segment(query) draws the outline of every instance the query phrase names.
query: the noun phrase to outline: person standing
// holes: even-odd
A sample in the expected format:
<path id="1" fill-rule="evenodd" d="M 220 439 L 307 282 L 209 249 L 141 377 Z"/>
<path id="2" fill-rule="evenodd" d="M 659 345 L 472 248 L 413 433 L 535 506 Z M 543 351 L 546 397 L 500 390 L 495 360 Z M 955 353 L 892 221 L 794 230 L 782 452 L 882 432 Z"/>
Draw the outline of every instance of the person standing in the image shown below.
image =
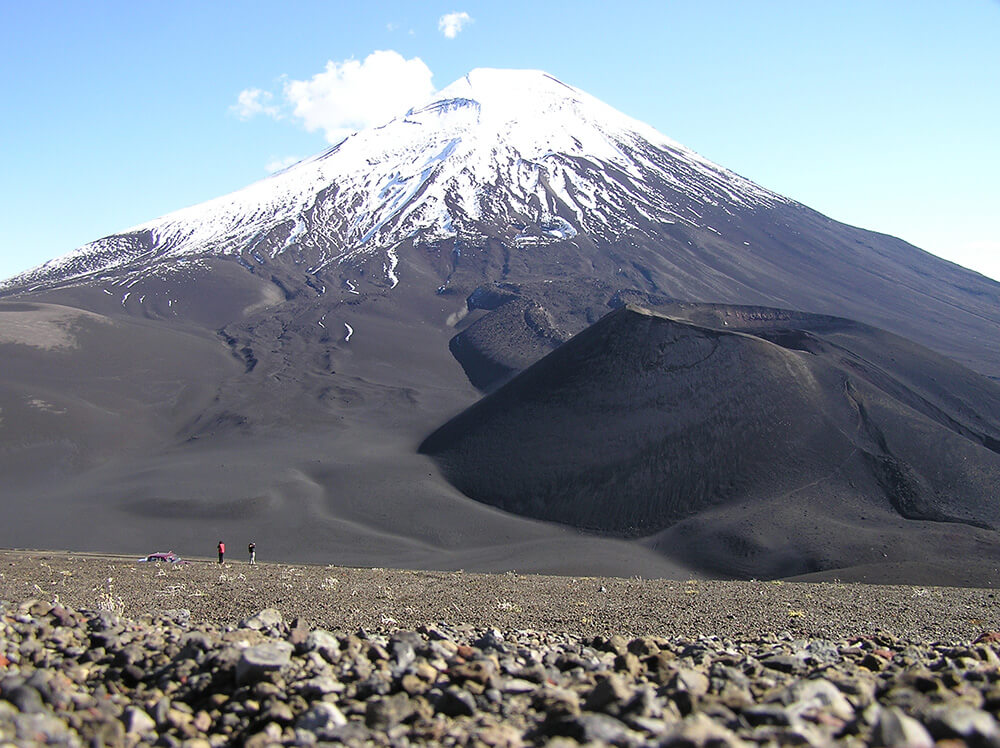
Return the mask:
<path id="1" fill-rule="evenodd" d="M 218 553 L 218 564 L 224 564 L 225 545 L 223 541 L 219 540 L 217 547 Z"/>
<path id="2" fill-rule="evenodd" d="M 254 542 L 252 541 L 248 544 L 249 562 L 250 565 L 255 565 L 255 551 L 256 547 Z"/>

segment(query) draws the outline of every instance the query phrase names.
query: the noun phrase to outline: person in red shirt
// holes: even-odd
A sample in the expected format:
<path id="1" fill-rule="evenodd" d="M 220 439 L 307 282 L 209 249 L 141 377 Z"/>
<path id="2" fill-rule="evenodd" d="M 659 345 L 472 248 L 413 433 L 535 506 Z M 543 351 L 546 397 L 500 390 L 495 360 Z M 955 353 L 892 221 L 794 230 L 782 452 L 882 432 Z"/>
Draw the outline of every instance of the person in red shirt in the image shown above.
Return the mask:
<path id="1" fill-rule="evenodd" d="M 220 540 L 217 547 L 218 553 L 218 563 L 223 565 L 225 550 L 225 546 L 224 541 Z"/>

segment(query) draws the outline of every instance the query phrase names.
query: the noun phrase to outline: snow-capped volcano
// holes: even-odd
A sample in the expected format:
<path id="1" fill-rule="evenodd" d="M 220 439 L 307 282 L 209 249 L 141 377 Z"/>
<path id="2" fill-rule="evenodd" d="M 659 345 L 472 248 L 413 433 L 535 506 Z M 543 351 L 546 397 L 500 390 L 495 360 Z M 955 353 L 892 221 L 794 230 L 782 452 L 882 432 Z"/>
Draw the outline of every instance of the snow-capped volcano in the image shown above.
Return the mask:
<path id="1" fill-rule="evenodd" d="M 756 578 L 855 566 L 868 574 L 887 557 L 905 564 L 894 580 L 914 581 L 904 566 L 939 555 L 948 578 L 993 585 L 1000 552 L 1000 517 L 988 493 L 1000 475 L 1000 389 L 1000 355 L 1000 285 L 888 236 L 846 226 L 711 163 L 652 129 L 541 72 L 476 70 L 416 108 L 247 188 L 96 241 L 0 286 L 0 546 L 120 548 L 123 526 L 136 552 L 175 536 L 183 553 L 201 553 L 205 533 L 258 538 L 277 559 L 438 568 L 519 569 L 675 577 L 688 569 Z M 633 538 L 614 542 L 564 531 L 530 517 Z M 471 498 L 506 510 L 485 512 Z"/>
<path id="2" fill-rule="evenodd" d="M 440 91 L 431 100 L 380 126 L 356 133 L 325 152 L 234 193 L 178 211 L 86 245 L 9 281 L 7 285 L 71 278 L 133 263 L 185 256 L 234 255 L 251 267 L 292 249 L 303 253 L 310 273 L 356 256 L 384 253 L 387 278 L 394 284 L 395 248 L 408 239 L 418 244 L 453 238 L 496 238 L 511 246 L 524 247 L 571 239 L 579 233 L 609 242 L 654 224 L 704 225 L 704 207 L 770 205 L 783 198 L 703 158 L 642 123 L 543 72 L 478 69 Z"/>
<path id="3" fill-rule="evenodd" d="M 520 293 L 519 322 L 495 314 L 496 330 L 470 330 L 462 344 L 491 360 L 487 369 L 510 373 L 594 321 L 625 292 L 637 304 L 648 298 L 769 306 L 852 318 L 913 338 L 993 376 L 1000 371 L 1000 354 L 975 342 L 995 335 L 996 284 L 890 237 L 845 226 L 711 162 L 651 128 L 543 72 L 476 69 L 420 105 L 382 125 L 353 134 L 325 152 L 238 191 L 90 243 L 1 284 L 2 296 L 55 292 L 89 308 L 157 318 L 192 318 L 219 328 L 242 318 L 244 312 L 300 297 L 317 299 L 306 315 L 323 330 L 332 304 L 358 302 L 367 292 L 440 296 L 426 311 L 447 326 Z M 511 323 L 524 327 L 522 341 L 507 350 Z M 490 290 L 491 284 L 506 284 L 500 297 Z"/>

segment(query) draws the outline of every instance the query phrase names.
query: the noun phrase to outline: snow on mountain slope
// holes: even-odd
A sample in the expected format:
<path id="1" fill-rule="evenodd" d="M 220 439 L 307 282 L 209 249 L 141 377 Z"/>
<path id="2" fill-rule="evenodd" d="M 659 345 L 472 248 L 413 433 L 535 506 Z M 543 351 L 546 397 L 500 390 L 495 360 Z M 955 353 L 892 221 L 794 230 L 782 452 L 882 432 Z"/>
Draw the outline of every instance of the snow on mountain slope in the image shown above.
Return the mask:
<path id="1" fill-rule="evenodd" d="M 301 250 L 311 273 L 371 252 L 385 254 L 384 272 L 391 285 L 397 283 L 395 247 L 405 240 L 424 243 L 460 236 L 492 236 L 511 246 L 525 248 L 571 239 L 579 233 L 610 241 L 649 222 L 699 224 L 702 206 L 751 206 L 779 202 L 785 199 L 703 158 L 643 124 L 542 72 L 478 69 L 438 93 L 430 101 L 385 124 L 356 133 L 329 150 L 231 194 L 175 212 L 89 244 L 5 282 L 0 288 L 63 280 L 126 266 L 141 258 L 142 268 L 129 269 L 131 275 L 142 276 L 153 260 L 222 254 L 239 256 L 244 264 L 263 263 L 270 257 L 294 249 Z"/>

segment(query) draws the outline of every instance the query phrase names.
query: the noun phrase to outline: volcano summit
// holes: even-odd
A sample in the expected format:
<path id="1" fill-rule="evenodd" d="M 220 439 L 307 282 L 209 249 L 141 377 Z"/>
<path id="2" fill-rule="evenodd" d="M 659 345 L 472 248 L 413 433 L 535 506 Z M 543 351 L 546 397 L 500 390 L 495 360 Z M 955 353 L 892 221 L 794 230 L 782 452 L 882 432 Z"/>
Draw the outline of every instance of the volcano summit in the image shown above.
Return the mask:
<path id="1" fill-rule="evenodd" d="M 270 557 L 343 564 L 671 575 L 783 576 L 813 573 L 882 580 L 994 582 L 1000 565 L 999 515 L 992 492 L 1000 473 L 1000 284 L 890 237 L 841 224 L 710 162 L 652 129 L 540 71 L 475 70 L 415 109 L 237 192 L 95 241 L 0 284 L 0 501 L 6 514 L 0 545 L 141 551 L 167 543 L 180 553 L 205 553 L 218 537 L 253 537 Z"/>

